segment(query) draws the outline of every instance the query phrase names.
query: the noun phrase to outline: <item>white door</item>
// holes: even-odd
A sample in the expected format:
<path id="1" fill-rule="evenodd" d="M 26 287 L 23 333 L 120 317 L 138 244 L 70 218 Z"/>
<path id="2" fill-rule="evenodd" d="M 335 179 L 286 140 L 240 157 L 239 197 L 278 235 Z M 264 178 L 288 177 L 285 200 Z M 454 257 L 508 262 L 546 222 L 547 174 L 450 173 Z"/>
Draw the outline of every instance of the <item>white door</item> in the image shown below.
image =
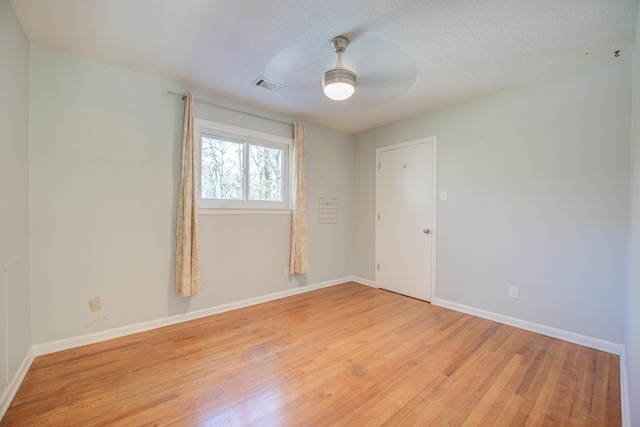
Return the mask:
<path id="1" fill-rule="evenodd" d="M 376 203 L 377 207 L 376 230 L 376 283 L 381 288 L 430 302 L 435 255 L 435 181 L 436 137 L 431 137 L 423 140 L 377 149 Z"/>

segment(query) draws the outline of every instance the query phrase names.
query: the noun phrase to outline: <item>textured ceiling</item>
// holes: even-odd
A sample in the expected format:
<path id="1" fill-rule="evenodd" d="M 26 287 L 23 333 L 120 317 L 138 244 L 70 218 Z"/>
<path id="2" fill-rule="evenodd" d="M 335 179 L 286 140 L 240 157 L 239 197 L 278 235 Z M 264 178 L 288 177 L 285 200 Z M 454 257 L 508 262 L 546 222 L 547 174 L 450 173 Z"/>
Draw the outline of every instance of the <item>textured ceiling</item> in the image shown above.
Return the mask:
<path id="1" fill-rule="evenodd" d="M 149 75 L 174 80 L 202 90 L 355 133 L 507 87 L 595 63 L 612 57 L 614 51 L 630 52 L 634 39 L 638 0 L 209 0 L 12 0 L 13 7 L 30 41 L 35 44 L 67 52 Z M 328 100 L 322 93 L 321 80 L 324 72 L 334 67 L 337 58 L 329 43 L 335 35 L 345 35 L 352 40 L 343 57 L 344 64 L 358 74 L 358 86 L 353 98 L 340 102 Z M 260 76 L 284 85 L 282 89 L 274 93 L 250 84 Z"/>

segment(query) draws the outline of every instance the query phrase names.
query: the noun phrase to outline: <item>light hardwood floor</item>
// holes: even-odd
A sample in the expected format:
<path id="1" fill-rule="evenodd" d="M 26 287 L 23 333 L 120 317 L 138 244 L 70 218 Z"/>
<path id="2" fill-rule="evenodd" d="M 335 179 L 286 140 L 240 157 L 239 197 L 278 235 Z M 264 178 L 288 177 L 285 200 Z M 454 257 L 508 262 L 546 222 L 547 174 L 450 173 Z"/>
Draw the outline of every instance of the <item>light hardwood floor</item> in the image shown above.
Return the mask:
<path id="1" fill-rule="evenodd" d="M 414 299 L 352 283 L 340 285 L 160 329 L 36 358 L 1 424 L 8 426 L 139 426 L 248 426 L 330 425 L 411 426 L 621 426 L 619 374 L 619 357 L 435 306 Z"/>

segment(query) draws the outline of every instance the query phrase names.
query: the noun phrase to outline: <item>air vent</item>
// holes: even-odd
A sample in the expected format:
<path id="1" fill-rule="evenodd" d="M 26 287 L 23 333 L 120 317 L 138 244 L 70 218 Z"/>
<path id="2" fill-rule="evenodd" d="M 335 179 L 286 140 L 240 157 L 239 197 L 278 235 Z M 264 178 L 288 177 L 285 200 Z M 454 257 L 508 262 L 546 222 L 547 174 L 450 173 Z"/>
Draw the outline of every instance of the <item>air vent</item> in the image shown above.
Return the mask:
<path id="1" fill-rule="evenodd" d="M 258 78 L 252 82 L 252 85 L 266 89 L 273 92 L 277 92 L 286 86 L 269 80 L 268 80 L 263 77 Z"/>

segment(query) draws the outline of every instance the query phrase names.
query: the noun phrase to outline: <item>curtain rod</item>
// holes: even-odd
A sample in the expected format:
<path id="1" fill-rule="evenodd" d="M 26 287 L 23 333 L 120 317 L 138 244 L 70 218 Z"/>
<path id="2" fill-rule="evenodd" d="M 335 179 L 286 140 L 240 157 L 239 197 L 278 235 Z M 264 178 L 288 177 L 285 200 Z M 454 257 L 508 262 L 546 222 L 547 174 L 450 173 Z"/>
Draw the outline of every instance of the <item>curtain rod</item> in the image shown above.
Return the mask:
<path id="1" fill-rule="evenodd" d="M 285 122 L 280 120 L 248 112 L 238 109 L 219 104 L 213 102 L 200 99 L 194 97 L 195 101 L 213 106 L 231 111 L 237 112 L 243 114 L 266 120 L 272 121 L 283 125 L 292 126 L 292 123 Z M 175 95 L 180 96 L 184 99 L 186 95 L 184 94 L 175 92 L 168 90 L 167 93 L 171 95 Z"/>

